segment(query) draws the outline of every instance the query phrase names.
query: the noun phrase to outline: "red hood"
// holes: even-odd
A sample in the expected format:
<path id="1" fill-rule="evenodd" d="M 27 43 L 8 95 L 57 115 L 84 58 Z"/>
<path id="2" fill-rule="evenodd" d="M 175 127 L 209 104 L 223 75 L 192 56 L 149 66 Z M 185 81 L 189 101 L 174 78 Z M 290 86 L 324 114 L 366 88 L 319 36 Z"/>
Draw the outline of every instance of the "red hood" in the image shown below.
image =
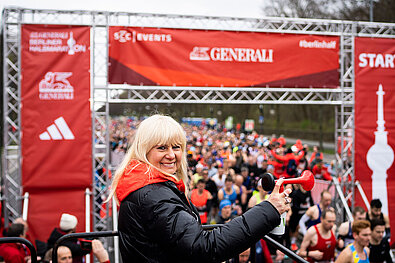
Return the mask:
<path id="1" fill-rule="evenodd" d="M 147 185 L 162 182 L 171 181 L 175 183 L 177 187 L 180 191 L 185 192 L 185 188 L 184 183 L 182 180 L 177 181 L 176 179 L 172 177 L 162 173 L 149 165 L 139 161 L 132 159 L 129 164 L 125 169 L 120 179 L 117 187 L 116 192 L 117 197 L 120 202 L 124 199 L 131 193 Z"/>

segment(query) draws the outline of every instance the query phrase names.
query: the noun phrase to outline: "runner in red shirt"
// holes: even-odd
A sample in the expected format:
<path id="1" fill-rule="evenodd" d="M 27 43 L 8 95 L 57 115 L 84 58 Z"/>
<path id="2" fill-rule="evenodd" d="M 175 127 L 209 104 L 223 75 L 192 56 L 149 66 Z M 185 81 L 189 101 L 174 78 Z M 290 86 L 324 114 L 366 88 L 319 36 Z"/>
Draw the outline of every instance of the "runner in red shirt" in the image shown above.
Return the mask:
<path id="1" fill-rule="evenodd" d="M 330 209 L 322 211 L 321 222 L 313 227 L 309 228 L 304 237 L 300 248 L 299 255 L 303 257 L 307 257 L 308 262 L 333 262 L 335 249 L 337 245 L 337 241 L 334 235 L 335 227 L 336 216 L 334 211 Z"/>
<path id="2" fill-rule="evenodd" d="M 197 188 L 193 189 L 191 193 L 191 201 L 193 205 L 197 208 L 202 224 L 206 224 L 207 222 L 207 217 L 211 207 L 210 206 L 211 201 L 212 197 L 211 193 L 207 190 L 205 188 L 205 182 L 203 179 L 199 179 L 197 183 Z"/>

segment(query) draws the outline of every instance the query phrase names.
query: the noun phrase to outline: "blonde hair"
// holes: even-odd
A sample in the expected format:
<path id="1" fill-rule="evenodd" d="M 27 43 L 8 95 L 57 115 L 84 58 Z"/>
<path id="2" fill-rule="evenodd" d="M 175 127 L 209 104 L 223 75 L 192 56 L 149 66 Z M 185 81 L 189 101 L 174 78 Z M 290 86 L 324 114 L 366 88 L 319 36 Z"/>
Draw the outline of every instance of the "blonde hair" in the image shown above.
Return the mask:
<path id="1" fill-rule="evenodd" d="M 111 187 L 110 194 L 107 201 L 111 199 L 114 196 L 117 202 L 120 202 L 115 194 L 119 181 L 122 176 L 124 171 L 127 167 L 132 159 L 140 161 L 147 164 L 165 174 L 173 177 L 178 180 L 183 180 L 187 192 L 187 182 L 188 178 L 187 173 L 186 146 L 186 139 L 185 132 L 179 123 L 172 118 L 171 117 L 157 114 L 150 117 L 142 121 L 138 127 L 132 139 L 131 145 L 122 162 L 116 171 Z M 179 145 L 183 153 L 180 164 L 175 174 L 169 174 L 152 165 L 148 160 L 147 155 L 150 150 L 157 145 Z"/>

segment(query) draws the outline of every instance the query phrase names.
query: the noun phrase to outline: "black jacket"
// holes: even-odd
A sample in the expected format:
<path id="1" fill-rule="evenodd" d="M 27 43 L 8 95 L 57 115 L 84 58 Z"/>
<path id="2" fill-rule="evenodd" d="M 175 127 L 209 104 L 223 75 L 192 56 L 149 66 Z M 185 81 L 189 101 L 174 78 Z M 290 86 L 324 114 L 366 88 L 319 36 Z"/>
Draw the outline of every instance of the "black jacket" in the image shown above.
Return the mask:
<path id="1" fill-rule="evenodd" d="M 164 182 L 145 186 L 129 194 L 121 203 L 119 215 L 120 248 L 123 262 L 220 262 L 230 258 L 242 252 L 256 242 L 280 223 L 280 216 L 277 210 L 268 202 L 263 202 L 223 226 L 210 231 L 206 231 L 202 229 L 196 208 L 188 202 L 184 194 L 180 192 L 172 182 Z"/>

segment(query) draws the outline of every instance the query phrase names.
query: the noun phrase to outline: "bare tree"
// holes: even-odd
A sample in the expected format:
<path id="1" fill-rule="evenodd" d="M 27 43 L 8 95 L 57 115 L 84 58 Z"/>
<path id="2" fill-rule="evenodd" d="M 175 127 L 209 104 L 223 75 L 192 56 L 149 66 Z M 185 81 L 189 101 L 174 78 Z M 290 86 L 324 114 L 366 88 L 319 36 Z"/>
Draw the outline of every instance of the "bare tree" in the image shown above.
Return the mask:
<path id="1" fill-rule="evenodd" d="M 373 21 L 382 22 L 395 22 L 395 0 L 271 0 L 269 1 L 265 1 L 265 5 L 263 9 L 263 13 L 268 16 L 294 17 L 307 18 L 332 19 L 348 20 L 369 21 L 370 17 L 370 5 L 373 4 Z"/>

